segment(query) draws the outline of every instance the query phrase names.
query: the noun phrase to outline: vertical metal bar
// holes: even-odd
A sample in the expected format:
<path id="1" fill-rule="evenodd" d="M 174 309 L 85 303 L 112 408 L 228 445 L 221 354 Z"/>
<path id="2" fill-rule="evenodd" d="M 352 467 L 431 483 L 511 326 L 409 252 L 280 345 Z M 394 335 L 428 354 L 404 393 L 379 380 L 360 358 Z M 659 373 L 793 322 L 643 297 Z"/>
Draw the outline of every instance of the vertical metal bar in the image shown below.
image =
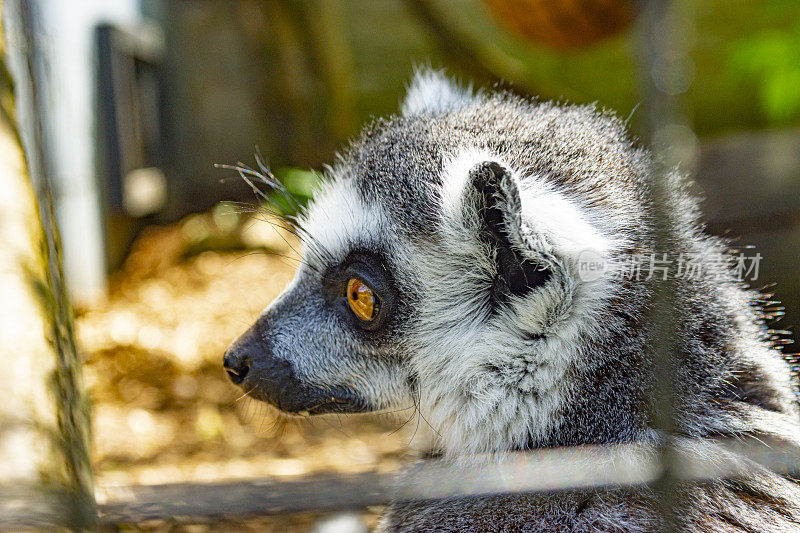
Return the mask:
<path id="1" fill-rule="evenodd" d="M 686 125 L 680 95 L 686 91 L 691 81 L 688 52 L 690 26 L 684 19 L 686 6 L 677 1 L 659 0 L 641 0 L 639 21 L 640 80 L 644 106 L 646 135 L 654 152 L 651 186 L 652 214 L 654 228 L 652 252 L 672 254 L 676 250 L 672 220 L 675 215 L 670 207 L 670 194 L 674 185 L 667 183 L 668 175 L 691 154 L 685 149 L 694 147 L 694 136 Z M 678 326 L 675 303 L 676 291 L 674 273 L 670 272 L 665 281 L 653 275 L 653 299 L 650 322 L 653 326 L 651 345 L 654 355 L 653 370 L 654 396 L 650 414 L 652 426 L 662 434 L 660 450 L 663 471 L 654 485 L 655 493 L 664 531 L 678 531 L 680 527 L 677 511 L 679 505 L 678 480 L 675 474 L 676 455 L 672 440 L 676 429 L 676 388 L 675 377 L 681 355 L 675 333 Z"/>
<path id="2" fill-rule="evenodd" d="M 47 285 L 44 298 L 56 361 L 51 387 L 57 415 L 58 437 L 67 477 L 66 482 L 71 498 L 71 516 L 65 518 L 69 527 L 80 530 L 94 529 L 97 517 L 89 450 L 89 427 L 88 400 L 83 392 L 79 357 L 75 343 L 72 312 L 63 275 L 61 246 L 53 199 L 47 134 L 43 122 L 46 112 L 46 98 L 44 92 L 46 80 L 46 63 L 36 36 L 40 30 L 37 6 L 35 0 L 18 0 L 18 10 L 20 33 L 20 44 L 25 60 L 22 75 L 27 78 L 28 94 L 17 95 L 18 100 L 25 100 L 29 111 L 29 120 L 20 127 L 27 130 L 26 156 L 28 171 L 34 186 L 44 237 Z"/>

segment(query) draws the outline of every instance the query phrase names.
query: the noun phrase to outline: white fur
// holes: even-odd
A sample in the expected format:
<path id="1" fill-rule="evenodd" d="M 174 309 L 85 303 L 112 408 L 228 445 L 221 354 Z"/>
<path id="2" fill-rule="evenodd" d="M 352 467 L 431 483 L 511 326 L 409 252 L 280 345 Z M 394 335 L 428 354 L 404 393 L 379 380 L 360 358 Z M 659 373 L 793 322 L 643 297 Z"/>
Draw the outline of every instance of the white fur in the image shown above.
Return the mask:
<path id="1" fill-rule="evenodd" d="M 496 316 L 490 316 L 477 288 L 493 276 L 495 265 L 479 235 L 481 221 L 469 206 L 469 170 L 484 160 L 506 164 L 491 153 L 470 149 L 453 157 L 446 165 L 443 176 L 441 239 L 435 255 L 424 249 L 415 250 L 411 259 L 424 285 L 424 298 L 412 335 L 412 363 L 419 380 L 421 414 L 424 418 L 425 440 L 420 445 L 438 448 L 453 459 L 486 452 L 502 452 L 524 444 L 529 435 L 538 439 L 558 424 L 558 411 L 570 392 L 562 379 L 570 362 L 580 356 L 578 337 L 595 327 L 602 301 L 614 292 L 608 277 L 585 283 L 574 275 L 578 253 L 589 248 L 606 257 L 614 241 L 596 230 L 581 215 L 579 208 L 540 181 L 530 177 L 523 180 L 511 171 L 521 196 L 522 212 L 516 224 L 526 254 L 554 271 L 550 282 L 525 297 L 516 299 Z M 547 334 L 541 339 L 527 339 L 522 333 Z"/>
<path id="2" fill-rule="evenodd" d="M 454 83 L 441 71 L 423 69 L 417 71 L 411 84 L 408 89 L 401 107 L 402 115 L 409 116 L 424 113 L 440 113 L 455 109 L 469 102 L 472 97 L 470 87 L 463 88 Z"/>
<path id="3" fill-rule="evenodd" d="M 342 260 L 350 250 L 355 242 L 365 243 L 384 242 L 388 226 L 385 214 L 379 207 L 366 204 L 361 199 L 350 180 L 339 179 L 330 181 L 327 185 L 323 186 L 315 196 L 315 200 L 301 224 L 313 238 L 313 242 L 304 239 L 302 255 L 306 261 L 314 261 L 314 246 L 318 246 L 331 256 L 328 260 Z"/>

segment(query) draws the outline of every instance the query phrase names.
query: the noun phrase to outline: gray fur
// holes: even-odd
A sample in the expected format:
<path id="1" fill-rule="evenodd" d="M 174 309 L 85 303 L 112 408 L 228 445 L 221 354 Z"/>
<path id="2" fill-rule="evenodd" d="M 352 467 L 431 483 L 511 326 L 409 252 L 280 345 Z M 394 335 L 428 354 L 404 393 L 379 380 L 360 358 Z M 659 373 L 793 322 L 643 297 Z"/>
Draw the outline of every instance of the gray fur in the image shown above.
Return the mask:
<path id="1" fill-rule="evenodd" d="M 649 281 L 606 278 L 586 283 L 576 276 L 577 253 L 591 245 L 615 269 L 626 254 L 662 252 L 708 255 L 727 252 L 726 244 L 703 233 L 695 200 L 684 190 L 676 176 L 665 176 L 671 190 L 670 224 L 677 238 L 668 251 L 654 246 L 654 209 L 650 201 L 651 156 L 629 139 L 620 120 L 593 108 L 532 102 L 504 93 L 474 95 L 449 83 L 442 75 L 423 71 L 413 85 L 402 115 L 373 123 L 328 172 L 329 180 L 300 224 L 305 230 L 304 262 L 291 286 L 254 324 L 272 356 L 288 363 L 300 381 L 325 390 L 348 386 L 371 411 L 416 407 L 422 418 L 417 448 L 453 460 L 468 460 L 469 455 L 544 447 L 654 440 L 645 415 L 652 397 L 649 305 L 653 292 Z M 795 441 L 800 437 L 795 389 L 788 363 L 771 343 L 758 306 L 760 295 L 744 289 L 723 264 L 696 278 L 679 280 L 675 296 L 678 324 L 679 432 L 688 437 L 774 436 Z M 648 491 L 609 490 L 536 496 L 519 495 L 394 506 L 383 521 L 384 530 L 641 531 L 658 530 Z M 794 482 L 764 471 L 750 479 L 709 483 L 684 488 L 684 524 L 689 531 L 800 531 L 800 491 Z M 380 254 L 398 292 L 392 318 L 379 332 L 357 332 L 319 296 L 321 279 L 355 249 Z M 498 275 L 497 250 L 481 238 L 482 201 L 468 185 L 469 170 L 488 160 L 508 171 L 498 185 L 497 203 L 515 253 L 552 273 L 543 285 L 494 305 L 487 296 L 491 280 Z"/>

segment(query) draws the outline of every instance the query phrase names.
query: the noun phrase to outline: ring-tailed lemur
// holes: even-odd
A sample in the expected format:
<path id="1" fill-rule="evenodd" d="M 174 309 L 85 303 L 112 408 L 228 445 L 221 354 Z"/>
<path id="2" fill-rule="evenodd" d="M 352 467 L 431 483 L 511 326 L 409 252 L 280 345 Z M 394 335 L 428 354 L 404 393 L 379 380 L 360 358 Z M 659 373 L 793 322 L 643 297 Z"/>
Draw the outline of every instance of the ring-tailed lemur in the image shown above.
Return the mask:
<path id="1" fill-rule="evenodd" d="M 303 262 L 291 284 L 226 352 L 225 365 L 233 381 L 255 397 L 296 415 L 387 410 L 415 407 L 424 420 L 425 448 L 453 460 L 478 454 L 591 443 L 654 442 L 654 432 L 648 425 L 648 400 L 652 398 L 651 287 L 643 277 L 619 275 L 624 258 L 654 251 L 654 209 L 650 199 L 652 157 L 629 139 L 620 120 L 591 108 L 532 102 L 504 93 L 470 92 L 434 71 L 423 71 L 413 81 L 399 116 L 375 122 L 338 160 L 299 225 L 304 236 Z M 679 433 L 689 437 L 763 435 L 800 439 L 795 391 L 789 366 L 769 342 L 756 295 L 742 288 L 726 266 L 709 258 L 727 251 L 723 242 L 703 234 L 694 200 L 671 174 L 663 176 L 671 191 L 670 226 L 677 238 L 668 252 L 710 259 L 705 269 L 676 281 L 678 419 Z M 435 503 L 394 505 L 383 520 L 386 530 L 654 531 L 660 527 L 647 491 L 606 491 L 465 498 Z M 685 489 L 680 519 L 690 531 L 800 531 L 800 489 L 788 479 L 763 471 L 751 479 L 710 482 Z M 607 270 L 601 276 L 581 276 L 578 257 L 587 250 L 604 261 Z"/>

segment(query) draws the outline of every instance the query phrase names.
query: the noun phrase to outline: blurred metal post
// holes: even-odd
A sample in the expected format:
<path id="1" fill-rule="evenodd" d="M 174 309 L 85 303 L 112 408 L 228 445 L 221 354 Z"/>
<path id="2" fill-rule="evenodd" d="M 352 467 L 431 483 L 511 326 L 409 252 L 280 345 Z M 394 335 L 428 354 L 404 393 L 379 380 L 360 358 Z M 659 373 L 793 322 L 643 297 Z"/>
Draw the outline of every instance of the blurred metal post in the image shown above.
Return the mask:
<path id="1" fill-rule="evenodd" d="M 692 163 L 694 138 L 684 119 L 680 95 L 686 92 L 691 81 L 688 52 L 689 35 L 691 27 L 684 18 L 687 12 L 686 6 L 677 1 L 657 0 L 640 0 L 639 27 L 639 74 L 644 106 L 646 136 L 653 149 L 654 156 L 651 185 L 651 214 L 655 228 L 652 254 L 673 253 L 675 249 L 672 231 L 674 214 L 670 206 L 671 184 L 666 183 L 668 176 L 681 163 Z M 674 444 L 676 425 L 676 388 L 675 378 L 681 356 L 676 347 L 675 332 L 679 325 L 674 303 L 675 294 L 674 273 L 670 271 L 666 280 L 652 279 L 653 299 L 649 320 L 653 326 L 651 341 L 654 355 L 653 377 L 654 391 L 650 415 L 652 426 L 662 434 L 660 450 L 663 471 L 653 485 L 663 522 L 663 531 L 678 531 L 681 525 L 676 512 L 680 504 L 678 491 L 677 456 Z"/>
<path id="2" fill-rule="evenodd" d="M 40 90 L 47 72 L 46 59 L 37 40 L 38 22 L 37 3 L 33 0 L 8 0 L 3 13 L 5 26 L 9 29 L 8 38 L 17 62 L 15 72 L 16 87 L 14 96 L 20 113 L 18 126 L 24 146 L 27 171 L 34 189 L 43 234 L 42 243 L 43 279 L 31 279 L 32 288 L 39 297 L 54 358 L 52 372 L 37 383 L 29 383 L 30 387 L 40 387 L 48 390 L 55 414 L 55 427 L 51 435 L 55 450 L 49 470 L 40 473 L 44 483 L 66 491 L 67 516 L 59 517 L 59 524 L 78 530 L 94 529 L 97 517 L 89 452 L 89 425 L 88 400 L 82 389 L 80 361 L 75 344 L 72 311 L 64 281 L 60 240 L 54 209 L 50 176 L 51 170 L 48 140 L 43 125 L 47 112 L 47 102 Z"/>

